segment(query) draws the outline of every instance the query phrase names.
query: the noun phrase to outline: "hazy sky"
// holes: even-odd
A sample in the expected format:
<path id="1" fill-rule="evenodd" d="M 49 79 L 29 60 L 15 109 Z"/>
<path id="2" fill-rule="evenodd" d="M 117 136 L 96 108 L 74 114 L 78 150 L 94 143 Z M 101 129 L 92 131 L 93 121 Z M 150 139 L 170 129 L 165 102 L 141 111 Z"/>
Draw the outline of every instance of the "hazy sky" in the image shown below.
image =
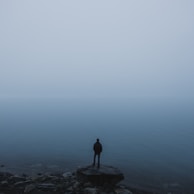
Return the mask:
<path id="1" fill-rule="evenodd" d="M 74 1 L 56 0 L 0 0 L 0 96 L 56 96 L 79 97 L 92 97 L 96 96 L 107 97 L 113 97 L 148 96 L 161 97 L 165 96 L 174 97 L 194 97 L 194 0 L 101 0 L 97 1 L 89 0 Z"/>

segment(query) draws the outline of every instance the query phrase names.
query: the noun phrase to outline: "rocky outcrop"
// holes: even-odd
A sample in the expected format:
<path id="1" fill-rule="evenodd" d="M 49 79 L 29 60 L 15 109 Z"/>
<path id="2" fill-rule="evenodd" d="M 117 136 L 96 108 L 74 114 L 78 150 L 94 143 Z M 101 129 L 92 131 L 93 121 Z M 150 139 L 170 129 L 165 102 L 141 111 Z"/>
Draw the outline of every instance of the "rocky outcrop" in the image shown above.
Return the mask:
<path id="1" fill-rule="evenodd" d="M 78 169 L 77 172 L 77 176 L 79 181 L 82 182 L 89 182 L 93 184 L 94 185 L 104 186 L 109 185 L 113 186 L 120 182 L 120 181 L 124 179 L 124 176 L 119 169 L 116 168 L 111 166 L 106 166 L 104 165 L 99 168 L 93 167 L 94 166 L 89 166 L 82 168 Z"/>
<path id="2" fill-rule="evenodd" d="M 116 186 L 117 183 L 124 178 L 123 174 L 117 169 L 113 167 L 107 166 L 102 166 L 99 170 L 92 167 L 87 167 L 78 169 L 76 173 L 68 172 L 62 173 L 64 172 L 54 174 L 48 172 L 44 174 L 39 173 L 33 176 L 21 175 L 16 175 L 9 173 L 4 172 L 0 172 L 0 193 L 7 194 L 13 193 L 15 194 L 19 194 L 23 193 L 28 194 L 39 194 L 60 193 L 65 194 L 63 193 L 74 194 L 132 194 L 127 187 Z"/>

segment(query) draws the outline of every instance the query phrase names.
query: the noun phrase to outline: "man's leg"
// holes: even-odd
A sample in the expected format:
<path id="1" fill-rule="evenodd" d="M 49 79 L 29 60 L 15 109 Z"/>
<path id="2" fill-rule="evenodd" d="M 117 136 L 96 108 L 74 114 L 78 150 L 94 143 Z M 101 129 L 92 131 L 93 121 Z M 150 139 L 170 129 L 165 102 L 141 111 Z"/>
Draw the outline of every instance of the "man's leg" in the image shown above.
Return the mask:
<path id="1" fill-rule="evenodd" d="M 100 168 L 100 154 L 98 154 L 98 168 Z"/>
<path id="2" fill-rule="evenodd" d="M 94 167 L 95 165 L 96 157 L 96 153 L 94 153 L 93 164 Z"/>

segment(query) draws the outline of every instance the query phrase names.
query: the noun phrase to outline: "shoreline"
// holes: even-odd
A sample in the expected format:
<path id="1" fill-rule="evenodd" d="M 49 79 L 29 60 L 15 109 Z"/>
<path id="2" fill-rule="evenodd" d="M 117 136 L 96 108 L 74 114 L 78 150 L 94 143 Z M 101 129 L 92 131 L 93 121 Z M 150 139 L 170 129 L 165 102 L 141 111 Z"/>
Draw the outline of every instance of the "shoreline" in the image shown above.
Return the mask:
<path id="1" fill-rule="evenodd" d="M 125 194 L 123 193 L 132 194 L 151 194 L 152 192 L 147 191 L 135 188 L 130 188 L 125 185 L 120 183 L 118 184 L 110 184 L 106 183 L 102 185 L 97 185 L 89 181 L 79 179 L 77 174 L 78 170 L 73 172 L 67 171 L 69 172 L 53 173 L 49 172 L 45 173 L 38 173 L 30 176 L 22 172 L 21 175 L 15 174 L 8 172 L 4 172 L 0 171 L 0 194 L 19 194 L 23 193 L 40 194 L 45 193 L 43 194 L 58 193 L 79 194 L 101 194 L 99 193 L 108 194 Z"/>
<path id="2" fill-rule="evenodd" d="M 1 165 L 0 172 L 0 188 L 1 194 L 15 194 L 28 193 L 28 188 L 30 191 L 30 193 L 43 193 L 47 194 L 52 193 L 63 193 L 67 191 L 72 194 L 78 193 L 82 194 L 87 187 L 83 185 L 89 186 L 94 189 L 95 187 L 98 191 L 99 194 L 102 190 L 104 193 L 108 193 L 115 194 L 119 189 L 121 194 L 122 190 L 126 190 L 125 193 L 140 194 L 162 194 L 166 193 L 179 194 L 192 194 L 192 189 L 191 191 L 187 190 L 187 191 L 182 188 L 177 183 L 166 185 L 166 188 L 161 189 L 155 185 L 150 185 L 146 187 L 142 184 L 134 184 L 133 181 L 129 182 L 125 180 L 111 188 L 109 186 L 108 191 L 104 192 L 107 188 L 99 188 L 87 182 L 83 184 L 80 184 L 77 178 L 76 173 L 77 169 L 71 170 L 67 169 L 63 169 L 57 170 L 55 165 L 50 166 L 50 170 L 45 170 L 41 172 L 39 168 L 42 166 L 40 164 L 36 164 L 32 166 L 37 171 L 33 171 L 33 168 L 27 170 L 32 173 L 26 173 L 22 171 L 15 173 L 10 171 L 6 171 L 5 165 Z M 68 184 L 64 186 L 64 183 L 68 182 L 71 186 L 73 191 L 68 191 Z M 72 184 L 74 184 L 76 183 L 79 188 L 72 187 Z M 35 189 L 35 191 L 32 190 Z"/>
<path id="3" fill-rule="evenodd" d="M 193 194 L 194 187 L 193 184 L 192 180 L 185 180 L 184 182 L 178 181 L 177 182 L 173 181 L 164 181 L 160 183 L 162 184 L 158 184 L 158 180 L 154 180 L 158 177 L 156 176 L 152 176 L 152 174 L 144 174 L 146 175 L 141 177 L 141 176 L 135 173 L 138 169 L 136 170 L 131 171 L 128 169 L 121 168 L 123 169 L 121 169 L 124 174 L 125 178 L 120 184 L 124 185 L 128 188 L 134 190 L 138 190 L 150 193 L 159 194 L 169 193 L 176 194 Z M 38 164 L 38 162 L 33 164 L 31 162 L 27 163 L 24 164 L 26 165 L 14 165 L 13 161 L 11 166 L 9 162 L 6 166 L 1 161 L 0 166 L 0 173 L 6 172 L 10 173 L 14 175 L 21 176 L 24 174 L 29 177 L 37 176 L 38 174 L 42 174 L 42 175 L 50 173 L 51 174 L 62 174 L 65 172 L 76 172 L 77 169 L 83 167 L 83 162 L 79 163 L 82 165 L 77 165 L 72 163 L 68 164 L 59 162 L 60 163 L 48 162 L 41 162 L 41 160 Z"/>

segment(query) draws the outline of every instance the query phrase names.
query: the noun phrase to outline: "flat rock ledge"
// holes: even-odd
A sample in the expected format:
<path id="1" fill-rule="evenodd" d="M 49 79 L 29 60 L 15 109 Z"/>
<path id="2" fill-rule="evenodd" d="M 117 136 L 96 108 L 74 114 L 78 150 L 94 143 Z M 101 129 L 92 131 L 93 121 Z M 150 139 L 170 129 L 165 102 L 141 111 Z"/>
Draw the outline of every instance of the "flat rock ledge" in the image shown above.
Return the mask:
<path id="1" fill-rule="evenodd" d="M 124 179 L 123 175 L 117 168 L 109 166 L 103 166 L 99 169 L 95 168 L 91 166 L 86 166 L 88 167 L 80 168 L 75 172 L 61 172 L 51 173 L 47 172 L 43 174 L 42 173 L 38 173 L 30 176 L 25 174 L 17 175 L 19 174 L 13 174 L 9 172 L 0 172 L 0 194 L 157 194 L 155 193 L 146 192 L 146 191 L 133 188 L 130 188 L 125 185 L 121 184 L 116 184 L 120 181 Z"/>
<path id="2" fill-rule="evenodd" d="M 78 169 L 77 172 L 77 176 L 79 181 L 82 182 L 89 182 L 95 185 L 100 185 L 102 186 L 107 185 L 111 186 L 110 185 L 114 186 L 115 185 L 124 179 L 124 176 L 122 172 L 118 169 L 114 167 L 110 166 L 103 165 L 99 168 L 93 166 L 89 166 L 82 168 Z"/>

